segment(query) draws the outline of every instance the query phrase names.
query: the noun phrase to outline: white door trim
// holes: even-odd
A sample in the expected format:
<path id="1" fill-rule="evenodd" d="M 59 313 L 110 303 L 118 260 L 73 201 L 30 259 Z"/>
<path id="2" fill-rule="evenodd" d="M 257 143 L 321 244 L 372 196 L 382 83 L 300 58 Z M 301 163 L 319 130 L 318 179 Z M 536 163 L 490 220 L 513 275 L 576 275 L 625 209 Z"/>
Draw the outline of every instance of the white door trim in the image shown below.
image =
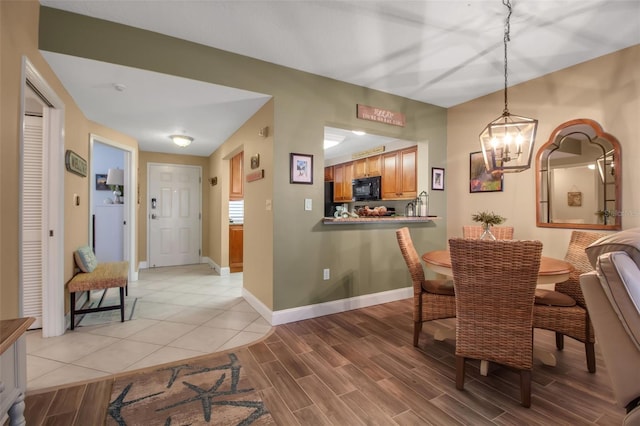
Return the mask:
<path id="1" fill-rule="evenodd" d="M 137 208 L 137 187 L 138 187 L 136 170 L 138 152 L 133 147 L 113 141 L 96 134 L 90 134 L 89 169 L 89 176 L 94 176 L 93 167 L 93 157 L 94 143 L 99 142 L 119 149 L 125 152 L 124 165 L 125 170 L 124 195 L 127 208 L 125 212 L 124 218 L 127 224 L 124 239 L 124 259 L 129 261 L 129 281 L 137 281 L 138 277 L 138 273 L 136 270 L 136 250 Z M 93 193 L 89 190 L 89 219 L 93 213 Z M 89 220 L 89 243 L 91 247 L 93 241 L 91 220 Z"/>
<path id="2" fill-rule="evenodd" d="M 25 111 L 25 100 L 27 81 L 37 93 L 49 103 L 52 107 L 44 107 L 43 116 L 43 143 L 47 144 L 48 156 L 48 164 L 47 171 L 48 189 L 47 198 L 45 202 L 46 220 L 43 224 L 48 236 L 44 245 L 46 257 L 43 261 L 43 277 L 47 277 L 43 284 L 43 311 L 42 316 L 43 324 L 42 333 L 43 337 L 58 336 L 64 334 L 66 327 L 64 308 L 64 225 L 64 177 L 63 173 L 64 155 L 64 127 L 65 105 L 27 58 L 23 55 L 21 83 L 20 141 L 23 145 L 23 123 Z M 20 264 L 19 313 L 22 317 L 22 278 L 23 272 Z M 19 243 L 22 248 L 22 234 Z"/>

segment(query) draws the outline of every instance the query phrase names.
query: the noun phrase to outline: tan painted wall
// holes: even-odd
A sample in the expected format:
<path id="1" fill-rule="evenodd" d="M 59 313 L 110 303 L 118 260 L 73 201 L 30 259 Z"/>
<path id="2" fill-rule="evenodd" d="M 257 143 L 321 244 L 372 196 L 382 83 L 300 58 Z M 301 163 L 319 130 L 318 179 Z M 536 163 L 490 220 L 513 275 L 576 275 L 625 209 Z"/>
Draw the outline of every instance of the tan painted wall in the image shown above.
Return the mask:
<path id="1" fill-rule="evenodd" d="M 209 233 L 210 226 L 209 215 L 209 193 L 207 179 L 209 175 L 209 167 L 207 157 L 203 157 L 186 155 L 178 155 L 140 151 L 139 156 L 138 181 L 140 190 L 140 197 L 138 229 L 138 243 L 139 261 L 147 261 L 147 244 L 148 208 L 147 191 L 148 163 L 157 163 L 198 166 L 202 167 L 202 237 L 202 256 L 209 256 L 209 242 L 206 237 Z"/>
<path id="2" fill-rule="evenodd" d="M 94 132 L 108 133 L 104 127 L 89 122 L 84 116 L 41 55 L 38 49 L 38 28 L 40 4 L 36 1 L 0 1 L 0 111 L 0 175 L 1 179 L 0 192 L 0 307 L 0 319 L 15 317 L 19 312 L 19 267 L 18 263 L 19 245 L 19 182 L 20 148 L 19 131 L 22 76 L 21 71 L 23 55 L 27 57 L 39 73 L 65 105 L 64 141 L 65 149 L 71 149 L 87 160 L 89 152 L 89 133 Z M 88 196 L 90 186 L 88 178 L 64 172 L 64 281 L 70 280 L 74 269 L 73 252 L 78 246 L 87 244 L 89 215 Z M 109 133 L 109 138 L 133 146 L 136 142 L 117 133 Z M 73 205 L 73 194 L 85 194 L 80 206 Z"/>
<path id="3" fill-rule="evenodd" d="M 548 75 L 508 89 L 510 113 L 538 118 L 539 125 L 534 154 L 545 143 L 555 127 L 564 122 L 577 118 L 590 118 L 601 124 L 605 131 L 615 136 L 622 145 L 622 209 L 624 213 L 622 224 L 624 229 L 640 226 L 640 199 L 637 195 L 637 184 L 640 180 L 640 169 L 637 165 L 640 158 L 640 145 L 637 141 L 640 134 L 640 46 L 631 47 Z M 533 168 L 524 172 L 505 175 L 503 192 L 469 194 L 468 173 L 469 153 L 480 149 L 478 135 L 488 122 L 501 115 L 503 107 L 503 92 L 498 92 L 449 109 L 448 115 L 447 159 L 448 169 L 457 171 L 447 174 L 447 186 L 457 195 L 448 197 L 447 236 L 459 236 L 463 225 L 472 224 L 470 215 L 479 210 L 493 210 L 508 218 L 507 224 L 515 227 L 515 237 L 523 239 L 540 239 L 544 245 L 544 254 L 562 257 L 566 249 L 571 230 L 563 229 L 537 228 L 535 224 L 535 174 Z"/>
<path id="4" fill-rule="evenodd" d="M 244 287 L 268 307 L 273 310 L 273 211 L 266 209 L 267 200 L 273 200 L 273 125 L 274 102 L 269 101 L 219 148 L 210 158 L 210 176 L 218 177 L 218 184 L 209 187 L 210 201 L 211 232 L 209 237 L 212 259 L 220 266 L 229 266 L 228 252 L 228 232 L 229 168 L 229 159 L 238 152 L 244 151 L 244 175 L 263 169 L 265 178 L 250 182 L 243 180 L 244 188 L 245 213 L 243 231 L 244 244 L 243 263 L 243 277 Z M 260 166 L 253 171 L 250 166 L 251 155 L 260 155 Z M 270 128 L 267 138 L 259 136 L 259 130 L 265 127 Z"/>
<path id="5" fill-rule="evenodd" d="M 19 135 L 22 55 L 27 57 L 57 95 L 65 104 L 65 148 L 73 150 L 86 159 L 88 154 L 88 123 L 37 50 L 38 2 L 0 2 L 1 18 L 0 30 L 1 52 L 0 93 L 1 91 L 1 152 L 0 156 L 2 189 L 1 197 L 2 203 L 0 223 L 1 233 L 0 243 L 1 285 L 0 319 L 18 316 L 18 292 L 19 268 L 18 263 L 19 243 L 19 184 L 20 148 Z M 72 193 L 82 193 L 87 191 L 86 178 L 65 172 L 65 227 L 68 229 L 64 236 L 65 257 L 64 272 L 64 280 L 71 278 L 73 267 L 73 259 L 71 255 L 73 248 L 87 242 L 88 228 L 88 205 L 73 207 Z"/>

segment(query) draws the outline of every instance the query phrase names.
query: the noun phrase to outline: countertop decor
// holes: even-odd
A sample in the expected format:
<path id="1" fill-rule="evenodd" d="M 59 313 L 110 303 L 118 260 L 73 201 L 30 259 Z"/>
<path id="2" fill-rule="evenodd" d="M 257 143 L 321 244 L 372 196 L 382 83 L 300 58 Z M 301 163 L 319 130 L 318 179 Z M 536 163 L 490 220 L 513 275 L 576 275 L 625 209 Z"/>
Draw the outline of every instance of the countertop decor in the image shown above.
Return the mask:
<path id="1" fill-rule="evenodd" d="M 442 218 L 436 216 L 418 217 L 396 216 L 380 216 L 376 217 L 360 217 L 338 218 L 333 218 L 327 217 L 323 218 L 323 224 L 332 225 L 366 224 L 388 224 L 411 223 L 428 223 Z"/>

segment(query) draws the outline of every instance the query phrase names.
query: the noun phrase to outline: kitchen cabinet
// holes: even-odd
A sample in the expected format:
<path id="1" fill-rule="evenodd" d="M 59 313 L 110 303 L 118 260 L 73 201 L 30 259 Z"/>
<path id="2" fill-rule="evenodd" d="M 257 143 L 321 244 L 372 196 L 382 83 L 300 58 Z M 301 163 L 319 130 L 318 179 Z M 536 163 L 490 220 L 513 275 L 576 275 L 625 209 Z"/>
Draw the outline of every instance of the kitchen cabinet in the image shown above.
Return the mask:
<path id="1" fill-rule="evenodd" d="M 94 208 L 94 251 L 98 262 L 105 262 L 122 261 L 124 258 L 124 204 L 108 204 L 106 205 L 96 205 Z"/>
<path id="2" fill-rule="evenodd" d="M 353 162 L 347 162 L 349 163 L 344 163 L 333 166 L 334 168 L 333 174 L 334 176 L 334 202 L 347 202 L 352 201 L 353 196 L 352 193 L 353 167 Z"/>
<path id="3" fill-rule="evenodd" d="M 230 187 L 229 200 L 241 200 L 244 198 L 243 195 L 243 151 L 233 157 L 230 162 Z"/>
<path id="4" fill-rule="evenodd" d="M 230 272 L 243 272 L 243 225 L 229 225 L 229 262 Z"/>
<path id="5" fill-rule="evenodd" d="M 324 180 L 325 182 L 329 182 L 334 180 L 333 171 L 333 166 L 329 166 L 324 168 Z"/>
<path id="6" fill-rule="evenodd" d="M 382 161 L 381 198 L 384 200 L 398 200 L 413 199 L 417 197 L 417 146 L 382 154 Z"/>
<path id="7" fill-rule="evenodd" d="M 368 157 L 360 159 L 354 161 L 354 178 L 370 177 L 375 176 L 381 176 L 381 155 L 376 155 L 374 156 Z"/>

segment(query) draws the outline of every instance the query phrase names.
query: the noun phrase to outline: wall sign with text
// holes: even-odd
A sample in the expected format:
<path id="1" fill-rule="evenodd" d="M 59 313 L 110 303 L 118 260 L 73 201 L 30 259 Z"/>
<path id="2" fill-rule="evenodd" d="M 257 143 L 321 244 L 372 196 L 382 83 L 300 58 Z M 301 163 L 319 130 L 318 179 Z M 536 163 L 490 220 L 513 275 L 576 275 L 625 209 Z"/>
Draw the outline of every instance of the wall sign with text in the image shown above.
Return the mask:
<path id="1" fill-rule="evenodd" d="M 374 107 L 358 104 L 357 105 L 357 118 L 367 120 L 404 127 L 406 122 L 405 115 L 402 113 Z"/>

